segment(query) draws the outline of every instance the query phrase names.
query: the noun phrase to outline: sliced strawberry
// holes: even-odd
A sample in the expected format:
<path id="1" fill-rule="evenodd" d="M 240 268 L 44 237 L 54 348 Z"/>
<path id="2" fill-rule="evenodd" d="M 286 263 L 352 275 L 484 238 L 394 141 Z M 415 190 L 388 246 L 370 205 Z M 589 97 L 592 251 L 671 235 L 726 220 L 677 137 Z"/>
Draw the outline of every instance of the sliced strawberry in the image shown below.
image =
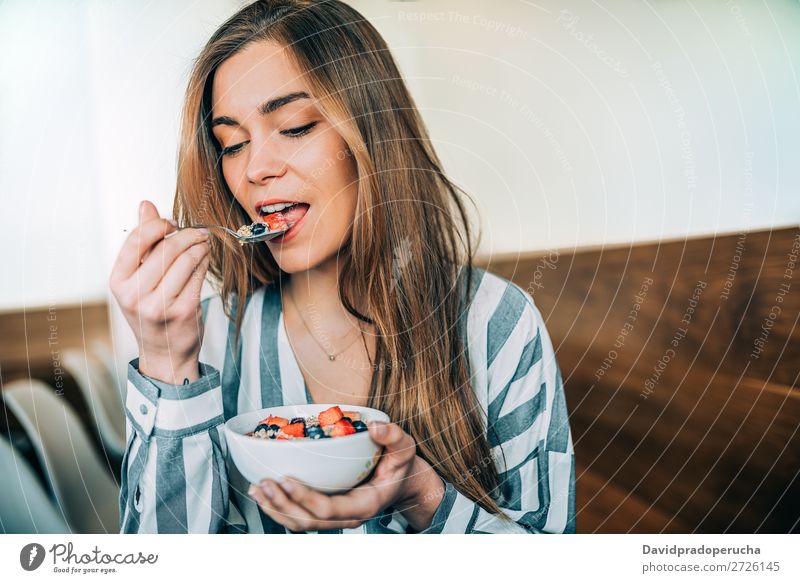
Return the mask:
<path id="1" fill-rule="evenodd" d="M 271 415 L 265 419 L 260 422 L 259 421 L 259 425 L 263 424 L 270 425 L 277 425 L 278 427 L 282 427 L 288 424 L 288 419 Z"/>
<path id="2" fill-rule="evenodd" d="M 292 423 L 294 424 L 289 424 L 282 427 L 282 432 L 286 435 L 297 438 L 301 438 L 305 436 L 305 425 L 302 423 Z"/>
<path id="3" fill-rule="evenodd" d="M 356 430 L 351 423 L 343 419 L 340 419 L 334 423 L 334 427 L 331 433 L 331 437 L 335 437 L 344 436 L 356 433 Z"/>
<path id="4" fill-rule="evenodd" d="M 268 215 L 264 219 L 268 226 L 271 231 L 282 231 L 288 229 L 288 225 L 284 216 L 282 212 L 275 212 Z"/>
<path id="5" fill-rule="evenodd" d="M 318 414 L 318 421 L 321 426 L 325 426 L 333 424 L 344 416 L 339 406 L 334 406 Z"/>

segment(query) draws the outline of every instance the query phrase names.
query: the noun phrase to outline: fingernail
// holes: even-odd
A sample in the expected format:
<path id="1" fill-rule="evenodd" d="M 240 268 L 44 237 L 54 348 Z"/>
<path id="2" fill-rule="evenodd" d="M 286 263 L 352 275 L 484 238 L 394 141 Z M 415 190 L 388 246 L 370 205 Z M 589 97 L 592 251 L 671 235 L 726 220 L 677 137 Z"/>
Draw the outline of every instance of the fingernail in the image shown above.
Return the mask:
<path id="1" fill-rule="evenodd" d="M 281 486 L 286 492 L 291 494 L 294 490 L 295 486 L 290 480 L 286 479 L 282 479 L 280 483 L 281 483 Z"/>
<path id="2" fill-rule="evenodd" d="M 168 219 L 168 221 L 172 226 L 176 227 L 178 226 L 178 222 L 174 219 Z"/>
<path id="3" fill-rule="evenodd" d="M 373 423 L 372 427 L 374 432 L 377 436 L 381 436 L 385 434 L 386 430 L 386 426 L 385 424 Z"/>
<path id="4" fill-rule="evenodd" d="M 254 486 L 250 486 L 248 490 L 248 494 L 250 497 L 254 497 L 256 492 L 256 490 Z"/>
<path id="5" fill-rule="evenodd" d="M 272 484 L 268 482 L 263 482 L 261 483 L 262 489 L 263 491 L 266 496 L 271 499 L 274 495 L 274 492 Z"/>
<path id="6" fill-rule="evenodd" d="M 210 235 L 210 233 L 209 229 L 205 228 L 199 228 L 198 231 L 203 234 L 206 235 Z"/>

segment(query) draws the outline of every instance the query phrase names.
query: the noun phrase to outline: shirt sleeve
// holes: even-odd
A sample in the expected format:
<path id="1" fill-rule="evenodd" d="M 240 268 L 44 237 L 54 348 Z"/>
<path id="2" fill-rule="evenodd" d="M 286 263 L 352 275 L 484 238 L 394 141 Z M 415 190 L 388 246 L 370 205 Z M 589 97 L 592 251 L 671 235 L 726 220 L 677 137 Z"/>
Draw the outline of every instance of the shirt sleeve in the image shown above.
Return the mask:
<path id="1" fill-rule="evenodd" d="M 224 421 L 220 373 L 211 366 L 200 364 L 200 378 L 188 385 L 169 385 L 141 374 L 136 358 L 128 366 L 128 390 L 125 404 L 127 443 L 121 474 L 120 511 L 122 533 L 215 533 L 236 530 L 242 526 L 230 523 L 229 516 L 239 515 L 229 498 L 225 459 L 227 447 L 221 425 Z"/>
<path id="2" fill-rule="evenodd" d="M 487 435 L 492 451 L 492 461 L 500 475 L 498 505 L 510 521 L 487 511 L 458 490 L 458 484 L 443 480 L 446 491 L 426 533 L 575 533 L 575 477 L 574 452 L 562 380 L 551 342 L 540 313 L 529 296 L 513 283 L 507 292 L 520 307 L 516 310 L 504 308 L 502 303 L 488 324 L 486 369 L 488 390 Z"/>

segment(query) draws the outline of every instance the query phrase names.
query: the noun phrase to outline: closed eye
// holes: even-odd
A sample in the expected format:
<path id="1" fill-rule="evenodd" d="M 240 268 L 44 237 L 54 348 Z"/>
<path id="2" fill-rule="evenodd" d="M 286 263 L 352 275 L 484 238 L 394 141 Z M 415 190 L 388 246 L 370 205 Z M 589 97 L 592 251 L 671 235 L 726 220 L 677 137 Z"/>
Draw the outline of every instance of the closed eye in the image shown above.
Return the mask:
<path id="1" fill-rule="evenodd" d="M 319 122 L 315 121 L 302 126 L 287 129 L 280 132 L 283 135 L 293 138 L 301 137 L 309 133 Z M 247 146 L 249 140 L 220 149 L 220 156 L 227 157 L 233 156 L 241 151 L 246 144 Z"/>
<path id="2" fill-rule="evenodd" d="M 283 135 L 294 138 L 303 136 L 310 132 L 317 124 L 319 122 L 315 121 L 302 126 L 288 129 L 279 132 Z"/>
<path id="3" fill-rule="evenodd" d="M 249 143 L 249 141 L 245 141 L 238 144 L 234 144 L 234 145 L 223 148 L 220 152 L 220 156 L 230 156 L 234 155 L 242 150 L 245 145 Z"/>

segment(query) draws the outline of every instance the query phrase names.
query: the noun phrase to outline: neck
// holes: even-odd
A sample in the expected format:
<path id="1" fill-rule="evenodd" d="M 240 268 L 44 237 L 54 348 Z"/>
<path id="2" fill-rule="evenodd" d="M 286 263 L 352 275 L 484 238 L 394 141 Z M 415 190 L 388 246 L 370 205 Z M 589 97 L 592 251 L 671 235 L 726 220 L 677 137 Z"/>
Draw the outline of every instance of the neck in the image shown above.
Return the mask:
<path id="1" fill-rule="evenodd" d="M 340 300 L 338 289 L 339 266 L 341 262 L 334 258 L 314 268 L 301 272 L 291 274 L 290 281 L 285 293 L 291 294 L 299 309 L 305 312 L 312 309 L 326 318 L 329 322 L 355 322 L 355 318 L 347 311 Z"/>

